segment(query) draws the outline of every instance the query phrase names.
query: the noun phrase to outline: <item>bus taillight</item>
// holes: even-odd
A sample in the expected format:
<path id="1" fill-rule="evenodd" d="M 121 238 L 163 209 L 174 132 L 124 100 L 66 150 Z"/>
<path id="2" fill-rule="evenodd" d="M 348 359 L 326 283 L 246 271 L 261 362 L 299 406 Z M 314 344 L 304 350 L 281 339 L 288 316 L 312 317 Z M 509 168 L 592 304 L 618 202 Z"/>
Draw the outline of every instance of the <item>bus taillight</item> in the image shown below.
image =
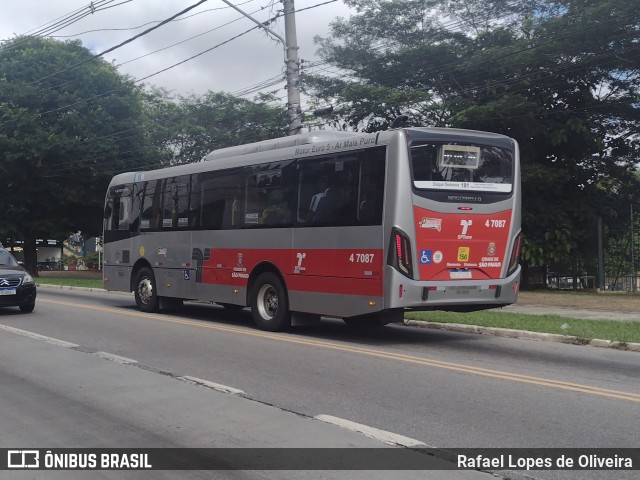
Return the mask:
<path id="1" fill-rule="evenodd" d="M 410 242 L 406 234 L 398 229 L 392 229 L 392 241 L 390 251 L 389 263 L 407 277 L 412 278 L 412 274 L 411 251 Z"/>
<path id="2" fill-rule="evenodd" d="M 518 265 L 519 261 L 519 256 L 521 240 L 521 234 L 518 234 L 514 242 L 511 253 L 508 271 L 507 274 L 508 275 L 512 274 L 516 269 Z"/>

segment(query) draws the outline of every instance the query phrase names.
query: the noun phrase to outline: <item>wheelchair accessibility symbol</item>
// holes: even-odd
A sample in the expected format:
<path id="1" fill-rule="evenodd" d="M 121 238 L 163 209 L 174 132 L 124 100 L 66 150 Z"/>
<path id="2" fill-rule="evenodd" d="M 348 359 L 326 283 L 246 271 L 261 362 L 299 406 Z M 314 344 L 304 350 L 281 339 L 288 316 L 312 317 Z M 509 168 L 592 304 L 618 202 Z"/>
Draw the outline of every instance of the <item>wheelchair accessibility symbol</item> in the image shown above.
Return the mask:
<path id="1" fill-rule="evenodd" d="M 432 250 L 428 249 L 424 250 L 420 250 L 420 263 L 423 264 L 427 264 L 431 263 L 432 259 Z"/>

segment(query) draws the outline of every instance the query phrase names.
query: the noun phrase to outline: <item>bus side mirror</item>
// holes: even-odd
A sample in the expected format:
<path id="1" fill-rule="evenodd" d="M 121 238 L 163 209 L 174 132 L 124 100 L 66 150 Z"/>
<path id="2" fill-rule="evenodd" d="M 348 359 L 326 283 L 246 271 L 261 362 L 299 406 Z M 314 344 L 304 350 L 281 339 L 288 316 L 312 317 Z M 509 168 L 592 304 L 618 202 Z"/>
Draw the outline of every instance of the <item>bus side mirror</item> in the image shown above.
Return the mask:
<path id="1" fill-rule="evenodd" d="M 111 206 L 107 205 L 105 208 L 104 213 L 104 219 L 109 219 L 111 216 L 112 210 Z"/>

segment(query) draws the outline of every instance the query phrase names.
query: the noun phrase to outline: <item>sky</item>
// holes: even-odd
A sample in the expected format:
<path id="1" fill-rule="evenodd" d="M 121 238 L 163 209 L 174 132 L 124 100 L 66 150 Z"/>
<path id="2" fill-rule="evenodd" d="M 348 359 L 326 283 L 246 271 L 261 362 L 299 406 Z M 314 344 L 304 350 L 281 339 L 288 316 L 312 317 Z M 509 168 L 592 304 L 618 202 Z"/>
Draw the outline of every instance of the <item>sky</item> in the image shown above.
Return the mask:
<path id="1" fill-rule="evenodd" d="M 34 34 L 45 28 L 49 29 L 47 35 L 61 40 L 78 38 L 84 46 L 96 53 L 106 50 L 138 34 L 199 1 L 141 0 L 0 0 L 0 39 L 6 40 L 22 34 Z M 284 73 L 284 47 L 262 30 L 254 30 L 185 63 L 147 79 L 143 83 L 163 87 L 175 95 L 202 94 L 209 90 L 226 92 L 250 99 L 256 94 L 243 92 L 268 80 L 274 80 L 277 84 L 264 91 L 277 90 L 276 95 L 286 99 L 285 81 L 277 78 Z M 117 65 L 120 72 L 140 79 L 229 40 L 255 26 L 252 21 L 219 0 L 209 0 L 172 22 L 108 54 L 104 58 Z M 328 36 L 330 22 L 339 16 L 348 18 L 352 12 L 340 0 L 322 5 L 328 0 L 295 0 L 297 36 L 299 48 L 299 58 L 308 63 L 318 59 L 313 39 L 315 35 Z M 278 0 L 232 0 L 233 4 L 263 23 L 283 7 Z M 53 25 L 88 7 L 92 3 L 96 11 L 54 32 Z M 284 38 L 284 22 L 281 17 L 271 28 Z M 170 48 L 163 49 L 179 42 L 184 42 Z"/>

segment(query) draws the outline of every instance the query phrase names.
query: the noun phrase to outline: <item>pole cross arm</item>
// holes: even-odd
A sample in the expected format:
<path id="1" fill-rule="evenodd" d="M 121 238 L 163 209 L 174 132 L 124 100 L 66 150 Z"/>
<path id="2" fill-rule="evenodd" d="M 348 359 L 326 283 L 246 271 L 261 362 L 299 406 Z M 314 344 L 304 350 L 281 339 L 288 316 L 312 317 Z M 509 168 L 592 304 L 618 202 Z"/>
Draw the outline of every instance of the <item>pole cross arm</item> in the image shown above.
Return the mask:
<path id="1" fill-rule="evenodd" d="M 226 4 L 240 13 L 244 16 L 248 18 L 274 37 L 283 45 L 284 55 L 285 63 L 287 59 L 287 48 L 285 39 L 277 33 L 269 28 L 265 24 L 268 22 L 261 22 L 231 3 L 230 1 L 226 0 L 221 0 Z"/>

